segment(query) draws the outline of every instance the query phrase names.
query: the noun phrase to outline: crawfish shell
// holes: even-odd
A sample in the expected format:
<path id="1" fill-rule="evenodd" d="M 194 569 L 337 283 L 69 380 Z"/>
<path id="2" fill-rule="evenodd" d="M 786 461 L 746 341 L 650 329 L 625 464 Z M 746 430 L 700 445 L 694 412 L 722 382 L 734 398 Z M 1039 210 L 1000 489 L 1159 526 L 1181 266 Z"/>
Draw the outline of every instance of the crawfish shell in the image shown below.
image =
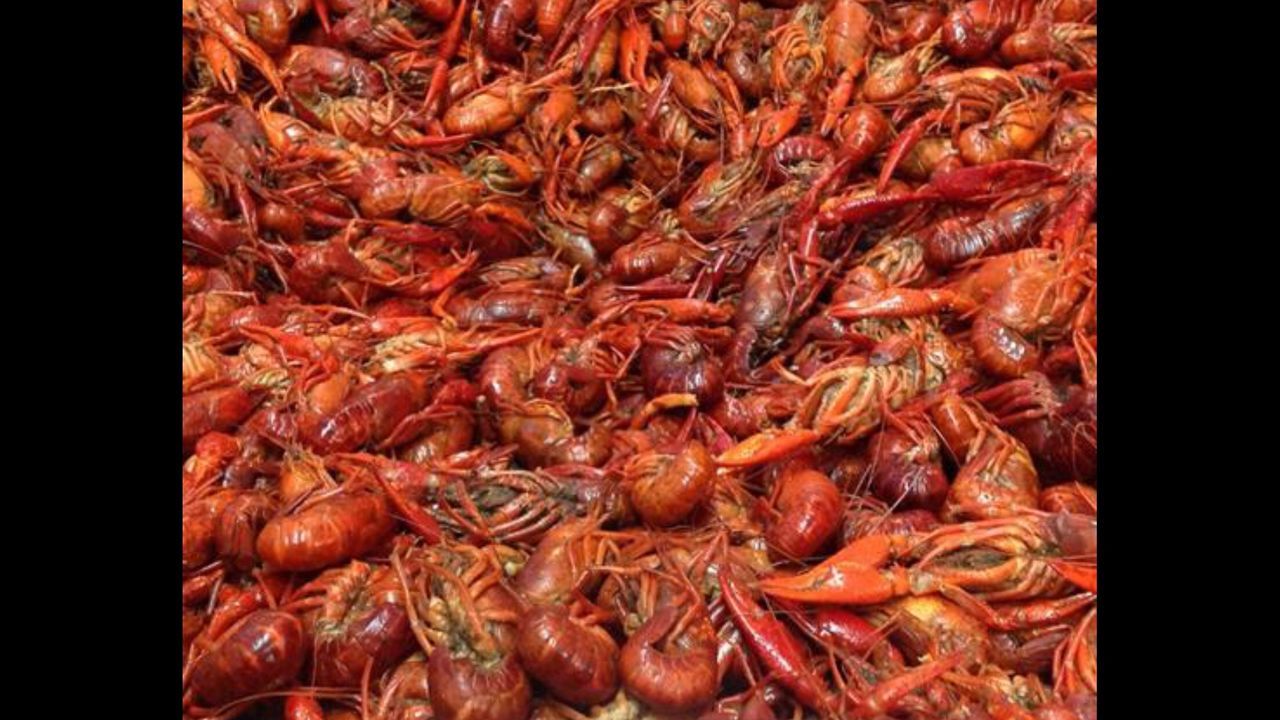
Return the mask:
<path id="1" fill-rule="evenodd" d="M 442 720 L 524 720 L 531 712 L 532 688 L 514 653 L 508 654 L 492 666 L 486 667 L 468 659 L 455 659 L 447 647 L 440 646 L 433 651 L 428 661 L 428 682 L 432 708 Z"/>
<path id="2" fill-rule="evenodd" d="M 218 707 L 243 697 L 281 687 L 297 676 L 306 657 L 306 640 L 302 624 L 297 617 L 281 611 L 261 610 L 248 616 L 224 635 L 211 650 L 198 660 L 191 677 L 191 687 L 197 699 L 210 707 Z"/>

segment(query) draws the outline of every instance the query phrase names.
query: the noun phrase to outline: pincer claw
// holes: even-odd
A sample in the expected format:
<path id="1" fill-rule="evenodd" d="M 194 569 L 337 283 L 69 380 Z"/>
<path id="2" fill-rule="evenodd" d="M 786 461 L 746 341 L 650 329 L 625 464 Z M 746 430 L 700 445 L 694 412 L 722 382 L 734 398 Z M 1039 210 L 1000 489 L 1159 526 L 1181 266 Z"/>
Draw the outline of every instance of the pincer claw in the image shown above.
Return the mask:
<path id="1" fill-rule="evenodd" d="M 812 445 L 819 441 L 823 435 L 815 431 L 799 429 L 769 430 L 756 434 L 723 453 L 715 459 L 716 464 L 725 467 L 750 467 L 776 461 L 792 453 Z"/>
<path id="2" fill-rule="evenodd" d="M 1046 163 L 1017 159 L 1001 161 L 977 166 L 966 167 L 935 174 L 928 183 L 928 188 L 945 200 L 961 200 L 984 196 L 996 195 L 1021 186 L 1049 179 L 1059 171 L 1054 166 Z"/>

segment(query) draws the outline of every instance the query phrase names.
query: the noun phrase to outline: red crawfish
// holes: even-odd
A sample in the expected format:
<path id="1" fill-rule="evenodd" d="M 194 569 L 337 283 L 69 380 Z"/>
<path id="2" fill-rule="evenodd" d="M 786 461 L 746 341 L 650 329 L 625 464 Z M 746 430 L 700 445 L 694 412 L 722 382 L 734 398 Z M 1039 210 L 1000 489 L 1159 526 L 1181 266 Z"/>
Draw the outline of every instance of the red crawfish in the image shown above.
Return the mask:
<path id="1" fill-rule="evenodd" d="M 274 518 L 264 526 L 256 541 L 258 554 L 268 566 L 283 570 L 298 571 L 315 570 L 331 566 L 369 553 L 390 537 L 396 526 L 388 504 L 382 493 L 371 489 L 345 488 L 340 491 L 314 499 L 292 513 Z"/>
<path id="2" fill-rule="evenodd" d="M 367 668 L 375 678 L 392 667 L 412 650 L 414 643 L 401 584 L 391 567 L 375 567 L 360 561 L 354 561 L 344 567 L 329 569 L 293 593 L 285 607 L 293 613 L 306 613 L 313 645 L 315 682 L 321 686 L 358 687 Z"/>
<path id="3" fill-rule="evenodd" d="M 991 627 L 1006 630 L 1055 623 L 1089 605 L 1096 597 L 1093 590 L 1061 597 L 1073 587 L 1091 584 L 1081 573 L 1073 573 L 1070 561 L 1096 555 L 1096 523 L 1091 517 L 1030 512 L 1014 516 L 945 526 L 925 535 L 873 535 L 855 541 L 810 570 L 797 575 L 765 579 L 759 584 L 764 593 L 797 602 L 875 604 L 902 597 L 939 594 L 956 603 Z"/>
<path id="4" fill-rule="evenodd" d="M 882 344 L 868 356 L 855 356 L 829 364 L 804 382 L 809 392 L 787 429 L 763 433 L 749 438 L 716 458 L 719 464 L 731 466 L 749 466 L 772 461 L 827 437 L 841 444 L 852 443 L 874 432 L 881 422 L 885 408 L 896 409 L 926 390 L 928 382 L 926 368 L 928 362 L 922 341 L 897 336 Z"/>
<path id="5" fill-rule="evenodd" d="M 965 656 L 956 654 L 923 665 L 876 684 L 865 696 L 850 689 L 846 695 L 840 696 L 828 690 L 820 679 L 810 670 L 806 651 L 794 634 L 773 615 L 759 607 L 726 568 L 719 575 L 721 593 L 735 623 L 743 633 L 747 643 L 770 671 L 777 674 L 779 681 L 805 706 L 822 713 L 835 713 L 838 707 L 853 705 L 852 717 L 868 718 L 875 717 L 893 709 L 910 693 L 935 680 L 961 663 Z"/>
<path id="6" fill-rule="evenodd" d="M 190 673 L 190 689 L 196 700 L 210 708 L 217 708 L 254 694 L 279 688 L 292 682 L 300 671 L 307 655 L 307 642 L 301 622 L 291 613 L 269 610 L 260 610 L 245 617 L 227 630 L 195 661 Z"/>

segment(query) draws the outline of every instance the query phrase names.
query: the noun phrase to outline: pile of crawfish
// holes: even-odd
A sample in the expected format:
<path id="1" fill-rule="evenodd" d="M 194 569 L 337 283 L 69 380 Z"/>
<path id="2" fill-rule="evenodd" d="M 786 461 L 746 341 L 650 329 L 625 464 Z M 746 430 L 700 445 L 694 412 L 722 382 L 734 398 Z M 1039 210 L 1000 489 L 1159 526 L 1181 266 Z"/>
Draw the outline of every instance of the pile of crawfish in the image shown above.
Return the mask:
<path id="1" fill-rule="evenodd" d="M 183 0 L 183 501 L 182 518 L 183 717 L 493 720 L 679 717 L 712 720 L 821 717 L 1066 720 L 1096 718 L 1096 3 L 1089 0 Z"/>

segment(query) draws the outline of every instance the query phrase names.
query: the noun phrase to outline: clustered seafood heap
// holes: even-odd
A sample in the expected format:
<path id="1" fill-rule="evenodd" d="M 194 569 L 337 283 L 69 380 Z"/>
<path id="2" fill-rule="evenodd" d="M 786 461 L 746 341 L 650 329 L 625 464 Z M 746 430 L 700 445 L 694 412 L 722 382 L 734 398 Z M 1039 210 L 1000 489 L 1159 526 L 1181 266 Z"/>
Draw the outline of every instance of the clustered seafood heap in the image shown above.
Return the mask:
<path id="1" fill-rule="evenodd" d="M 531 718 L 1093 718 L 1096 714 L 1096 28 L 1091 0 L 991 0 L 916 2 L 811 0 L 184 0 L 183 287 L 183 704 L 186 717 L 526 719 Z"/>

